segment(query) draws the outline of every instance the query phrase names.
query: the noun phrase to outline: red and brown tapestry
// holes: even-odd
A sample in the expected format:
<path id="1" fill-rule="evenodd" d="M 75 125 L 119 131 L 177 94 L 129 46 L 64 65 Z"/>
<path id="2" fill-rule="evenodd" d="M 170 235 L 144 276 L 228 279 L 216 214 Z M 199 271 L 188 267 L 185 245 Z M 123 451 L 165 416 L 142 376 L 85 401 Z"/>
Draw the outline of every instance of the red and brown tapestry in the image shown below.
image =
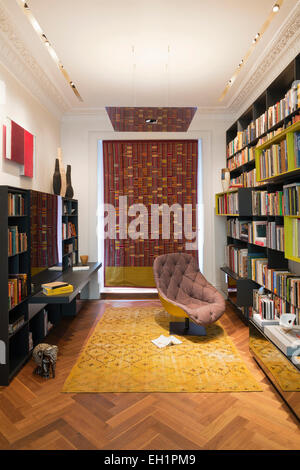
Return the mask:
<path id="1" fill-rule="evenodd" d="M 162 238 L 162 225 L 160 217 L 159 234 L 151 239 L 151 205 L 156 204 L 160 205 L 165 204 L 172 205 L 178 203 L 182 208 L 186 204 L 192 204 L 192 231 L 196 232 L 197 177 L 198 140 L 168 140 L 150 141 L 103 141 L 104 172 L 104 202 L 113 205 L 116 211 L 116 239 L 105 238 L 105 286 L 125 286 L 148 287 L 154 286 L 152 269 L 154 258 L 159 255 L 174 252 L 186 252 L 186 241 L 184 234 L 182 239 L 174 239 L 174 225 L 171 217 L 170 236 L 167 240 Z M 148 238 L 133 239 L 120 237 L 119 196 L 127 196 L 127 205 L 142 203 L 148 209 Z M 136 217 L 127 215 L 127 226 Z M 197 257 L 197 251 L 188 251 L 189 253 Z"/>

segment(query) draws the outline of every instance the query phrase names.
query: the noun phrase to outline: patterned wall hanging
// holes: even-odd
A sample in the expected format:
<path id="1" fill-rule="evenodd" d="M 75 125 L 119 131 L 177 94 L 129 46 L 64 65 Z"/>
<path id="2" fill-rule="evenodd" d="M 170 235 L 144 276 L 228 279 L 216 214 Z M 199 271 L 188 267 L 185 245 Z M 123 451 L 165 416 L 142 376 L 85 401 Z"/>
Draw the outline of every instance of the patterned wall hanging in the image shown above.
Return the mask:
<path id="1" fill-rule="evenodd" d="M 30 239 L 31 243 L 31 274 L 34 275 L 47 268 L 57 264 L 59 261 L 59 257 L 58 244 L 61 239 L 61 234 L 58 233 L 58 196 L 36 191 L 30 191 L 30 213 L 31 235 Z"/>
<path id="2" fill-rule="evenodd" d="M 3 127 L 3 158 L 16 163 L 20 165 L 20 175 L 33 178 L 34 168 L 35 142 L 35 136 L 13 121 L 11 119 L 7 118 Z"/>
<path id="3" fill-rule="evenodd" d="M 186 251 L 186 242 L 184 235 L 182 239 L 175 239 L 174 234 L 174 225 L 171 218 L 171 230 L 168 239 L 162 238 L 162 226 L 160 218 L 159 233 L 151 238 L 151 205 L 165 203 L 171 206 L 176 203 L 181 205 L 188 204 L 192 205 L 191 225 L 194 232 L 196 231 L 197 178 L 198 140 L 171 140 L 149 141 L 103 141 L 104 169 L 104 202 L 112 204 L 116 210 L 116 239 L 106 238 L 104 243 L 105 249 L 105 286 L 124 286 L 151 287 L 155 286 L 152 269 L 154 258 L 161 254 Z M 127 207 L 140 202 L 147 208 L 148 218 L 148 238 L 139 238 L 134 240 L 129 237 L 120 236 L 120 215 L 119 196 L 127 196 Z M 126 222 L 128 227 L 135 216 L 130 217 L 126 211 Z M 197 257 L 197 250 L 187 252 Z"/>

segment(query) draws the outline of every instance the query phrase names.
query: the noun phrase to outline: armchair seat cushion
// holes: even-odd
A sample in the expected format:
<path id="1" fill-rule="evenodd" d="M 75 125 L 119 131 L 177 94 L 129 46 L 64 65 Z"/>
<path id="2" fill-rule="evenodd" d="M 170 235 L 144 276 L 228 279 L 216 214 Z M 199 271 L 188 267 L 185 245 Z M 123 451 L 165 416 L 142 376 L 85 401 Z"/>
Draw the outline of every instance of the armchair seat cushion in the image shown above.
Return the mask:
<path id="1" fill-rule="evenodd" d="M 159 293 L 161 297 L 179 307 L 196 323 L 200 325 L 206 325 L 215 321 L 225 312 L 225 302 L 223 296 L 207 281 L 198 268 L 196 261 L 192 255 L 181 253 L 170 253 L 172 254 L 162 255 L 156 258 L 153 265 L 155 282 Z"/>

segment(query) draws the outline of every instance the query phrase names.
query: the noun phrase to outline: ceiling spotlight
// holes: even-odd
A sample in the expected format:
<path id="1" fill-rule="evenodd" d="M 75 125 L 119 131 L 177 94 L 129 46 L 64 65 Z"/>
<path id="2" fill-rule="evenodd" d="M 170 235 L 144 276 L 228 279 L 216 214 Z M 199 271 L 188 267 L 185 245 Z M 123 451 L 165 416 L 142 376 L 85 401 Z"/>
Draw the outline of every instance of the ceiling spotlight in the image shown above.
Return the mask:
<path id="1" fill-rule="evenodd" d="M 274 14 L 275 13 L 279 11 L 280 7 L 277 3 L 275 5 L 274 3 L 273 9 Z"/>
<path id="2" fill-rule="evenodd" d="M 240 68 L 243 64 L 244 60 L 243 62 L 243 59 L 242 59 L 238 66 Z"/>
<path id="3" fill-rule="evenodd" d="M 260 32 L 259 34 L 258 32 L 253 40 L 253 43 L 256 43 L 260 36 Z"/>
<path id="4" fill-rule="evenodd" d="M 157 124 L 157 119 L 146 119 L 145 122 L 151 124 Z"/>
<path id="5" fill-rule="evenodd" d="M 70 85 L 73 89 L 74 87 L 75 89 L 75 85 L 73 81 L 72 82 L 71 80 Z"/>

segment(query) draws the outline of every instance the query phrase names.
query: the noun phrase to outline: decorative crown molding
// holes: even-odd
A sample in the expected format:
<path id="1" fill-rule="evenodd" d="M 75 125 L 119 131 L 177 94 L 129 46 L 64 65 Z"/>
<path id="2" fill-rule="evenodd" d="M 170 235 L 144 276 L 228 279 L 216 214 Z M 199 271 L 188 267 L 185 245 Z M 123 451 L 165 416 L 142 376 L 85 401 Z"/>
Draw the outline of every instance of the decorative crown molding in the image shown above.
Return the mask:
<path id="1" fill-rule="evenodd" d="M 244 112 L 267 87 L 295 57 L 300 52 L 300 2 L 298 2 L 277 33 L 253 66 L 248 74 L 248 78 L 243 81 L 228 106 L 228 109 L 238 116 Z"/>
<path id="2" fill-rule="evenodd" d="M 31 94 L 36 98 L 50 111 L 55 115 L 60 118 L 63 113 L 71 108 L 70 106 L 29 51 L 27 47 L 24 43 L 4 6 L 0 4 L 0 61 Z"/>

